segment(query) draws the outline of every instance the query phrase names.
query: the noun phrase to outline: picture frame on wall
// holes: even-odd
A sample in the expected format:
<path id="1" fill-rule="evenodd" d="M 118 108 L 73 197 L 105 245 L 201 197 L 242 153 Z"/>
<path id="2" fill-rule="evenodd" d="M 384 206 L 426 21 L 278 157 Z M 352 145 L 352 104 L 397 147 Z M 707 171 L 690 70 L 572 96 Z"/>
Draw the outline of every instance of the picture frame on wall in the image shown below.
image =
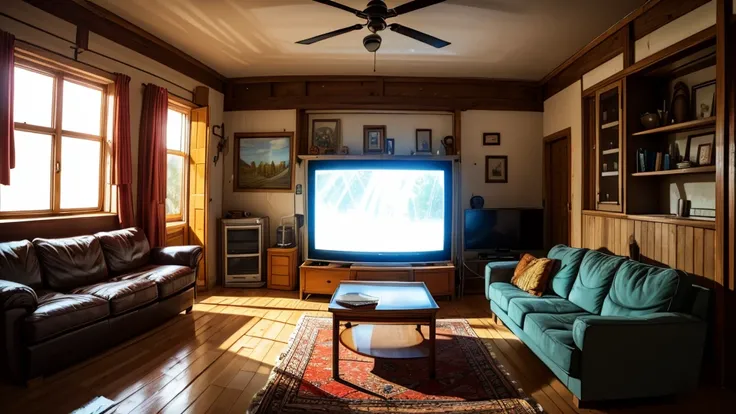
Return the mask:
<path id="1" fill-rule="evenodd" d="M 716 83 L 715 79 L 710 81 L 704 82 L 693 86 L 691 95 L 692 103 L 693 119 L 704 119 L 715 115 L 715 101 Z"/>
<path id="2" fill-rule="evenodd" d="M 501 141 L 501 138 L 500 133 L 494 132 L 490 132 L 492 133 L 484 133 L 483 136 L 483 145 L 486 146 L 493 146 L 500 145 Z"/>
<path id="3" fill-rule="evenodd" d="M 432 129 L 416 129 L 415 133 L 416 149 L 416 153 L 432 153 Z"/>
<path id="4" fill-rule="evenodd" d="M 496 156 L 490 155 L 485 157 L 485 183 L 508 183 L 508 156 Z"/>
<path id="5" fill-rule="evenodd" d="M 275 132 L 273 133 L 234 133 L 234 148 L 235 152 L 233 190 L 237 192 L 259 191 L 280 192 L 293 192 L 294 176 L 295 170 L 293 165 L 294 155 L 294 134 L 290 132 Z"/>
<path id="6" fill-rule="evenodd" d="M 386 125 L 367 125 L 363 127 L 364 134 L 363 143 L 363 152 L 366 154 L 375 153 L 380 154 L 385 152 Z"/>
<path id="7" fill-rule="evenodd" d="M 699 150 L 701 145 L 706 144 L 711 145 L 711 160 L 712 158 L 712 148 L 714 148 L 715 142 L 715 132 L 707 132 L 709 133 L 696 134 L 688 136 L 687 140 L 685 160 L 694 165 L 699 165 Z M 704 165 L 710 165 L 709 163 Z"/>
<path id="8" fill-rule="evenodd" d="M 700 144 L 698 147 L 698 164 L 702 166 L 708 165 L 712 165 L 712 144 Z"/>
<path id="9" fill-rule="evenodd" d="M 335 153 L 340 149 L 342 141 L 341 136 L 341 126 L 340 119 L 312 119 L 312 132 L 311 145 L 317 147 L 319 150 L 319 154 L 323 154 L 331 152 Z"/>

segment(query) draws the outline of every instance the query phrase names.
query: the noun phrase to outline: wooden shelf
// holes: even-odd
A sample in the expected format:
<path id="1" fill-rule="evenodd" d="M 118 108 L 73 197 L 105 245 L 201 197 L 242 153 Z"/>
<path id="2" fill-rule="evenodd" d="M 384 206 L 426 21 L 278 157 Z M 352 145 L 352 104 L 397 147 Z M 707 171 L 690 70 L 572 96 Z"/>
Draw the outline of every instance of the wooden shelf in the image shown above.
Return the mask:
<path id="1" fill-rule="evenodd" d="M 619 153 L 621 151 L 617 148 L 613 148 L 615 149 L 611 149 L 602 151 L 602 155 L 607 155 Z"/>
<path id="2" fill-rule="evenodd" d="M 706 218 L 678 217 L 672 214 L 628 214 L 594 210 L 583 210 L 583 216 L 596 216 L 623 219 L 638 220 L 640 221 L 665 223 L 700 228 L 711 229 L 715 229 L 715 219 Z"/>
<path id="3" fill-rule="evenodd" d="M 612 122 L 601 125 L 601 128 L 602 130 L 611 128 L 616 127 L 619 125 L 619 121 L 612 121 Z"/>
<path id="4" fill-rule="evenodd" d="M 602 172 L 601 175 L 603 177 L 612 177 L 617 176 L 619 175 L 619 171 L 608 171 L 606 172 Z"/>
<path id="5" fill-rule="evenodd" d="M 709 166 L 693 167 L 691 168 L 675 169 L 655 171 L 635 173 L 631 175 L 637 177 L 646 176 L 656 176 L 673 175 L 688 174 L 711 173 L 715 173 L 716 169 L 717 168 L 713 165 Z"/>
<path id="6" fill-rule="evenodd" d="M 707 118 L 691 121 L 684 122 L 646 130 L 631 134 L 634 136 L 638 136 L 662 133 L 670 133 L 686 131 L 695 129 L 699 129 L 715 125 L 716 118 L 714 117 Z"/>

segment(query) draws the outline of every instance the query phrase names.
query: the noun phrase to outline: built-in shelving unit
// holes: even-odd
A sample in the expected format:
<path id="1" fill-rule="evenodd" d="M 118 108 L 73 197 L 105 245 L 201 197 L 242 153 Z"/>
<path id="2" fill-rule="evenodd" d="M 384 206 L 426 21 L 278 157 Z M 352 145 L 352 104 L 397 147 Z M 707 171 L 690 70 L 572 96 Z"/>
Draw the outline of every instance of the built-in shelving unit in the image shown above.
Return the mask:
<path id="1" fill-rule="evenodd" d="M 631 175 L 635 177 L 652 176 L 676 175 L 685 174 L 694 174 L 715 173 L 716 169 L 714 165 L 708 166 L 701 166 L 688 168 L 665 170 L 645 172 L 634 173 Z"/>
<path id="2" fill-rule="evenodd" d="M 604 171 L 606 172 L 602 172 L 601 175 L 603 177 L 609 177 L 618 176 L 620 172 L 616 171 Z"/>
<path id="3" fill-rule="evenodd" d="M 715 116 L 711 117 L 663 126 L 642 131 L 631 134 L 633 136 L 639 136 L 655 134 L 670 133 L 682 132 L 710 127 L 715 125 Z"/>

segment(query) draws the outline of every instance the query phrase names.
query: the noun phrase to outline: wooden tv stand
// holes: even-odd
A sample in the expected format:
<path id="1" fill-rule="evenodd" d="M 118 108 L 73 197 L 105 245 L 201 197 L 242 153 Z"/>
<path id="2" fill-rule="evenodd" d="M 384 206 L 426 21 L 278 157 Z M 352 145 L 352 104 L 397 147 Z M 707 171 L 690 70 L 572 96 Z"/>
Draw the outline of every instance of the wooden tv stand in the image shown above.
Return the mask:
<path id="1" fill-rule="evenodd" d="M 342 264 L 314 265 L 312 261 L 306 261 L 300 267 L 300 299 L 304 299 L 305 295 L 316 294 L 332 295 L 342 280 L 401 281 L 421 281 L 425 283 L 433 296 L 448 296 L 451 300 L 455 294 L 455 267 L 452 263 L 437 265 L 389 266 L 366 266 L 355 264 Z"/>

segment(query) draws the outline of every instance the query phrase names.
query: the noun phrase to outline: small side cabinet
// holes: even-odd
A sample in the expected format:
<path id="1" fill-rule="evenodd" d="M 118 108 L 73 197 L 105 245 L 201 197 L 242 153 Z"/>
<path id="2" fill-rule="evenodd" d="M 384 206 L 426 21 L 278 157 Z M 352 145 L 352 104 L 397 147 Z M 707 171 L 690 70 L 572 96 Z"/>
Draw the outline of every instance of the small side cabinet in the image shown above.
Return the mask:
<path id="1" fill-rule="evenodd" d="M 285 290 L 294 290 L 296 287 L 297 247 L 291 248 L 268 248 L 268 268 L 267 287 L 270 289 Z"/>

